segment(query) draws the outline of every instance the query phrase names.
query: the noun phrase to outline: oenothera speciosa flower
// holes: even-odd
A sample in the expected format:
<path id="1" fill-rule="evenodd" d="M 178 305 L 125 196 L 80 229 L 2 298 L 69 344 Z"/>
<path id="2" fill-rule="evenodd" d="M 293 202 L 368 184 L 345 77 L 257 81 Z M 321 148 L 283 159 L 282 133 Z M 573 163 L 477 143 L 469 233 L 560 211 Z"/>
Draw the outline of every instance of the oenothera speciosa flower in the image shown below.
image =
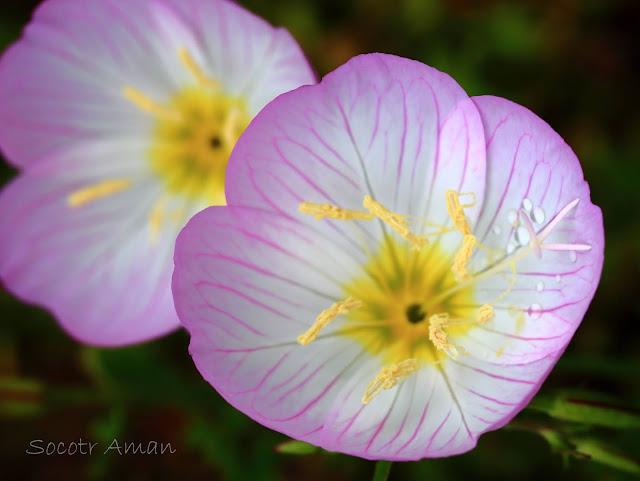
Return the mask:
<path id="1" fill-rule="evenodd" d="M 286 31 L 274 28 L 234 3 L 223 0 L 51 0 L 44 2 L 18 42 L 6 51 L 0 62 L 0 144 L 8 160 L 23 171 L 0 195 L 0 276 L 8 289 L 23 299 L 49 308 L 73 337 L 96 345 L 117 345 L 149 339 L 179 326 L 170 291 L 171 260 L 176 236 L 187 220 L 204 206 L 225 204 L 224 179 L 226 164 L 237 139 L 258 111 L 279 94 L 315 80 L 297 44 Z"/>
<path id="2" fill-rule="evenodd" d="M 273 100 L 252 122 L 232 154 L 227 177 L 229 207 L 212 207 L 194 216 L 177 239 L 173 287 L 178 315 L 191 334 L 191 353 L 200 372 L 233 405 L 266 426 L 325 448 L 367 458 L 407 460 L 456 454 L 474 448 L 479 434 L 501 427 L 529 402 L 577 329 L 596 288 L 603 260 L 603 229 L 600 209 L 590 203 L 589 189 L 575 154 L 545 122 L 523 107 L 497 97 L 469 97 L 449 76 L 422 64 L 397 57 L 375 54 L 357 57 L 324 78 L 320 85 L 303 87 Z"/>

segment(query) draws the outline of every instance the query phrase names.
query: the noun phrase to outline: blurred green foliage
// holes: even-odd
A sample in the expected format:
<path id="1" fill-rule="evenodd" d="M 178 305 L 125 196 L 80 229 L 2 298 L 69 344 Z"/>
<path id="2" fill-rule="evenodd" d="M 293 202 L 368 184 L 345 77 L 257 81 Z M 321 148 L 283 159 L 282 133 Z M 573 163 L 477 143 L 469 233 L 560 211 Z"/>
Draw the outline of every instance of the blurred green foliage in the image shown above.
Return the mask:
<path id="1" fill-rule="evenodd" d="M 614 397 L 618 404 L 640 407 L 640 305 L 637 294 L 640 283 L 640 217 L 633 211 L 640 182 L 640 103 L 636 94 L 640 70 L 640 4 L 631 0 L 530 0 L 526 1 L 470 0 L 239 0 L 242 5 L 292 32 L 322 76 L 357 54 L 378 51 L 414 58 L 451 74 L 471 95 L 492 94 L 523 104 L 549 122 L 576 151 L 592 190 L 592 201 L 603 208 L 607 245 L 603 277 L 596 297 L 573 341 L 542 389 L 541 402 L 550 399 L 552 388 L 596 390 Z M 35 479 L 237 480 L 364 480 L 373 477 L 374 465 L 364 460 L 320 452 L 290 457 L 274 450 L 288 439 L 257 424 L 225 403 L 195 370 L 187 352 L 188 336 L 181 331 L 155 342 L 119 350 L 92 350 L 70 341 L 46 312 L 23 304 L 0 291 L 0 454 L 5 478 Z M 510 428 L 484 435 L 473 452 L 453 458 L 394 464 L 389 480 L 447 480 L 554 479 L 607 480 L 630 479 L 638 463 L 617 454 L 610 445 L 637 457 L 640 451 L 637 431 L 586 430 L 570 416 L 558 420 L 534 411 L 525 411 Z M 77 442 L 79 438 L 99 443 L 104 450 L 113 439 L 170 443 L 177 453 L 161 455 L 26 456 L 30 440 Z M 0 49 L 17 38 L 37 1 L 3 2 L 0 20 Z M 16 172 L 3 163 L 0 178 L 6 182 Z"/>

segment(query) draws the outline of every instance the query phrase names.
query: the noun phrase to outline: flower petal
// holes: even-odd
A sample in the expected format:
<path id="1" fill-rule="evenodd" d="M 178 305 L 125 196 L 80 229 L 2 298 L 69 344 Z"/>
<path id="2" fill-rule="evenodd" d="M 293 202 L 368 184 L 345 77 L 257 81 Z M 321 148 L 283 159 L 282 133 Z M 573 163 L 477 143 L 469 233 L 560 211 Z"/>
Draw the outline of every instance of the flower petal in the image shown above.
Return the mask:
<path id="1" fill-rule="evenodd" d="M 564 348 L 579 325 L 594 294 L 599 280 L 603 262 L 604 234 L 600 209 L 591 203 L 588 184 L 584 180 L 578 159 L 556 132 L 537 116 L 525 108 L 504 99 L 492 97 L 474 97 L 483 120 L 487 142 L 487 188 L 480 218 L 475 228 L 480 242 L 491 248 L 502 249 L 515 255 L 528 245 L 529 236 L 521 220 L 521 210 L 531 218 L 538 234 L 566 206 L 576 199 L 580 199 L 579 204 L 565 216 L 545 242 L 552 243 L 589 244 L 592 250 L 581 252 L 553 251 L 543 250 L 539 260 L 533 252 L 517 263 L 517 277 L 511 291 L 495 305 L 495 317 L 485 327 L 474 330 L 459 340 L 472 355 L 502 363 L 522 363 L 531 362 Z M 508 267 L 498 275 L 494 275 L 476 283 L 475 292 L 479 303 L 490 302 L 507 289 L 512 275 Z"/>
<path id="2" fill-rule="evenodd" d="M 178 50 L 185 47 L 206 74 L 218 79 L 230 93 L 245 96 L 253 114 L 280 93 L 315 81 L 314 75 L 296 42 L 285 30 L 275 28 L 233 3 L 225 0 L 151 0 L 132 0 L 125 3 L 118 0 L 47 0 L 36 12 L 32 21 L 26 28 L 22 38 L 7 50 L 0 62 L 0 144 L 9 160 L 18 166 L 26 166 L 42 156 L 73 142 L 110 138 L 150 137 L 153 126 L 153 117 L 137 108 L 123 94 L 125 87 L 131 87 L 157 102 L 165 102 L 181 88 L 196 81 L 179 59 Z"/>
<path id="3" fill-rule="evenodd" d="M 66 152 L 62 158 L 51 158 L 36 165 L 8 185 L 0 194 L 0 277 L 10 291 L 25 300 L 49 308 L 70 335 L 83 342 L 103 346 L 129 344 L 156 337 L 176 328 L 178 324 L 170 292 L 171 255 L 178 225 L 173 226 L 173 232 L 160 238 L 152 246 L 149 216 L 160 188 L 129 160 L 137 156 L 141 147 L 97 143 Z M 126 188 L 73 207 L 68 204 L 70 195 L 88 187 L 99 185 L 105 181 L 104 169 L 107 164 L 111 175 L 131 184 Z M 87 156 L 96 159 L 95 164 L 85 162 Z M 118 163 L 109 164 L 114 153 Z"/>
<path id="4" fill-rule="evenodd" d="M 327 408 L 350 372 L 370 357 L 356 341 L 334 334 L 338 320 L 324 328 L 317 339 L 303 347 L 296 342 L 296 337 L 308 329 L 318 314 L 340 299 L 341 292 L 338 278 L 347 277 L 358 264 L 333 244 L 302 224 L 286 217 L 251 208 L 227 207 L 211 207 L 194 216 L 180 234 L 176 243 L 173 289 L 176 308 L 182 323 L 192 335 L 190 351 L 200 372 L 230 403 L 262 424 L 310 442 L 317 442 Z"/>
<path id="5" fill-rule="evenodd" d="M 463 91 L 449 76 L 417 62 L 388 55 L 372 54 L 354 58 L 324 78 L 320 85 L 302 88 L 279 97 L 262 111 L 239 141 L 231 157 L 227 172 L 227 199 L 230 204 L 253 206 L 295 215 L 300 202 L 330 203 L 345 208 L 361 210 L 364 196 L 369 195 L 393 211 L 408 215 L 428 216 L 437 213 L 439 222 L 445 220 L 444 191 L 449 188 L 475 191 L 481 202 L 484 188 L 484 134 L 476 108 Z M 433 202 L 433 213 L 429 209 L 429 199 L 442 196 Z"/>
<path id="6" fill-rule="evenodd" d="M 0 65 L 0 143 L 8 159 L 16 165 L 24 166 L 72 141 L 103 139 L 107 137 L 129 138 L 150 136 L 152 118 L 135 107 L 122 94 L 124 86 L 133 86 L 159 101 L 166 98 L 177 88 L 163 69 L 162 57 L 167 55 L 158 36 L 154 34 L 154 24 L 148 10 L 148 3 L 135 0 L 124 4 L 114 0 L 96 1 L 48 0 L 37 10 L 31 23 L 26 27 L 22 39 L 11 46 L 3 55 Z"/>
<path id="7" fill-rule="evenodd" d="M 194 56 L 205 72 L 213 78 L 220 79 L 225 89 L 233 94 L 248 98 L 251 111 L 256 114 L 269 102 L 278 95 L 303 85 L 316 83 L 316 79 L 301 49 L 289 32 L 282 28 L 274 28 L 265 21 L 230 1 L 224 0 L 165 0 L 165 4 L 171 8 L 199 41 L 198 50 L 194 52 Z M 169 32 L 177 29 L 170 27 Z"/>
<path id="8" fill-rule="evenodd" d="M 325 423 L 321 444 L 328 449 L 347 453 L 370 459 L 411 460 L 468 451 L 475 446 L 475 440 L 469 435 L 457 437 L 463 418 L 453 402 L 443 378 L 436 367 L 428 366 L 413 374 L 394 388 L 380 393 L 367 405 L 362 405 L 362 397 L 368 382 L 372 380 L 380 370 L 379 363 L 358 371 L 335 397 Z"/>
<path id="9" fill-rule="evenodd" d="M 415 460 L 427 457 L 442 457 L 463 453 L 474 448 L 478 438 L 484 432 L 496 429 L 504 425 L 529 402 L 556 361 L 556 357 L 550 356 L 529 365 L 502 367 L 467 357 L 458 361 L 447 360 L 442 368 L 427 366 L 403 381 L 395 388 L 382 392 L 367 405 L 362 405 L 361 398 L 367 383 L 378 372 L 370 366 L 357 373 L 335 398 L 324 426 L 324 435 L 320 442 L 323 447 L 370 459 Z"/>
<path id="10" fill-rule="evenodd" d="M 200 372 L 231 404 L 262 424 L 294 437 L 326 448 L 367 458 L 406 460 L 457 454 L 473 448 L 479 435 L 504 424 L 529 401 L 556 360 L 553 355 L 524 366 L 497 366 L 468 357 L 455 362 L 447 359 L 441 366 L 426 366 L 403 381 L 394 389 L 382 392 L 366 405 L 362 405 L 362 397 L 368 384 L 380 370 L 380 361 L 350 339 L 335 334 L 334 323 L 329 324 L 315 341 L 303 347 L 294 342 L 297 334 L 304 332 L 318 313 L 329 305 L 340 291 L 325 272 L 341 276 L 341 272 L 353 268 L 353 262 L 333 251 L 331 244 L 314 236 L 314 232 L 290 218 L 250 208 L 230 207 L 212 207 L 196 215 L 180 234 L 176 246 L 173 292 L 179 317 L 191 335 L 190 351 Z"/>

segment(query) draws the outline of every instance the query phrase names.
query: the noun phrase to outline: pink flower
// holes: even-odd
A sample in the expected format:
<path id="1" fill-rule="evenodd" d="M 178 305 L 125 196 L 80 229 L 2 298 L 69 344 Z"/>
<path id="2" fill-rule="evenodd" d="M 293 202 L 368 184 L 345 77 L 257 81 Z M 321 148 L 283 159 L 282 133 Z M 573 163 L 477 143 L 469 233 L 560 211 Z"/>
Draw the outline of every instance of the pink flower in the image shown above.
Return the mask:
<path id="1" fill-rule="evenodd" d="M 173 288 L 178 315 L 192 335 L 190 351 L 200 372 L 231 404 L 264 425 L 323 448 L 372 459 L 406 460 L 453 455 L 473 449 L 480 434 L 504 426 L 534 395 L 576 330 L 598 285 L 603 259 L 603 229 L 600 209 L 590 203 L 589 189 L 574 153 L 548 125 L 525 108 L 494 96 L 470 98 L 449 76 L 415 61 L 374 53 L 357 57 L 324 78 L 321 84 L 301 88 L 275 99 L 255 119 L 232 154 L 227 180 L 229 207 L 212 207 L 194 216 L 177 239 Z"/>
<path id="2" fill-rule="evenodd" d="M 239 135 L 262 107 L 279 94 L 315 80 L 297 43 L 286 30 L 274 28 L 229 0 L 47 0 L 38 10 L 22 36 L 0 60 L 0 144 L 8 160 L 23 171 L 0 195 L 0 278 L 14 295 L 52 310 L 64 329 L 77 340 L 98 345 L 123 345 L 153 338 L 179 327 L 170 291 L 171 260 L 175 239 L 187 219 L 205 206 L 225 204 L 224 175 L 228 157 Z"/>

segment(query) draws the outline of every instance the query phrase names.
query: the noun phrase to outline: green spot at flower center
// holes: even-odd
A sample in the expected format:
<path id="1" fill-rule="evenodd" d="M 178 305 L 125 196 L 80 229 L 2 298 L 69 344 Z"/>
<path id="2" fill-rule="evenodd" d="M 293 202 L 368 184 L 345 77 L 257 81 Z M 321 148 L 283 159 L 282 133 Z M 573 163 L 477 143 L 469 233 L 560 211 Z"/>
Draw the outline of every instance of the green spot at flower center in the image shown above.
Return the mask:
<path id="1" fill-rule="evenodd" d="M 423 310 L 421 304 L 412 304 L 406 308 L 406 316 L 408 321 L 413 324 L 416 324 L 423 321 L 426 317 L 426 313 Z"/>

